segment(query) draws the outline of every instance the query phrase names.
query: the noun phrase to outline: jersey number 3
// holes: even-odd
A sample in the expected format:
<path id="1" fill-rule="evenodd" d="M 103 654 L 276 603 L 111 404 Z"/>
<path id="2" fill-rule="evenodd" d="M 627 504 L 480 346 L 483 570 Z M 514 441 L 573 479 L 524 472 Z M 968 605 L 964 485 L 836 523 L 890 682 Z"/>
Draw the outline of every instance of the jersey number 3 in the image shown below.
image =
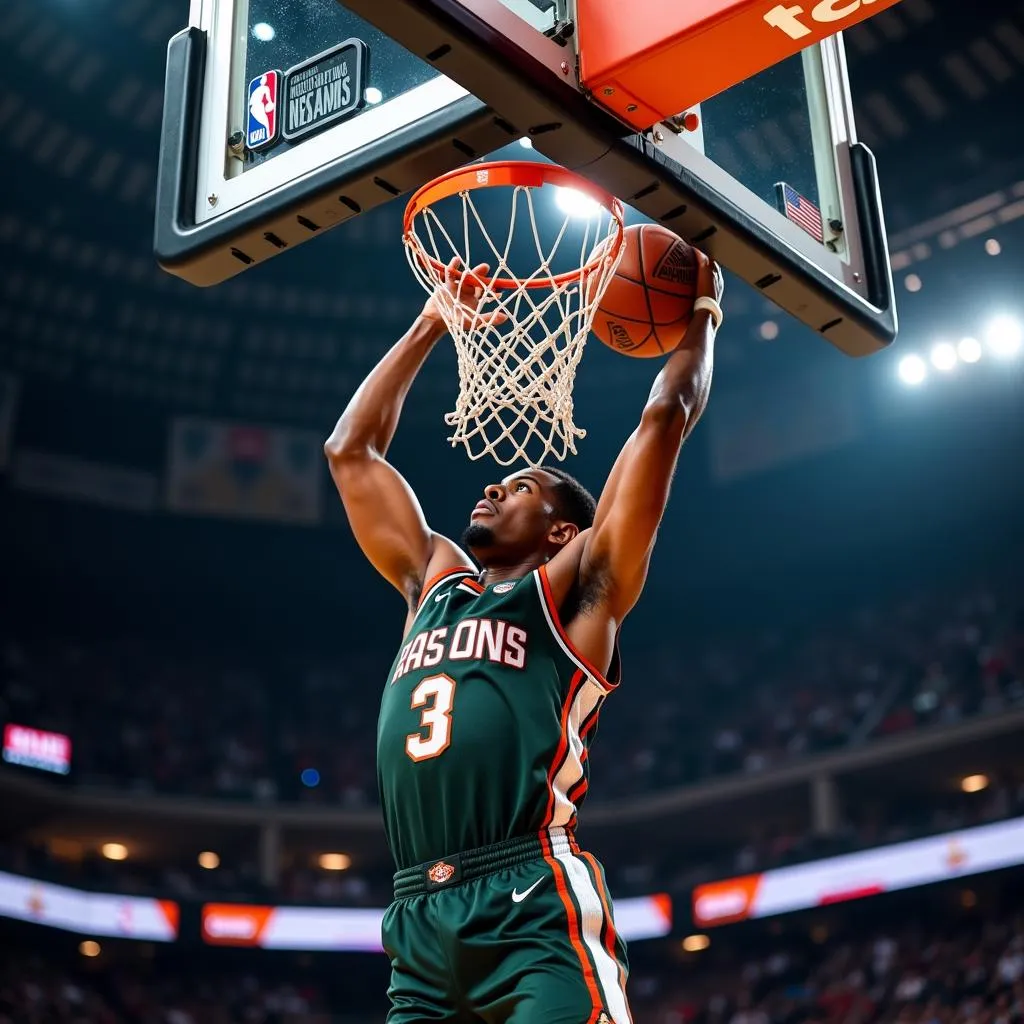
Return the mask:
<path id="1" fill-rule="evenodd" d="M 437 757 L 447 749 L 451 740 L 451 717 L 456 681 L 443 673 L 424 678 L 412 692 L 411 709 L 423 708 L 420 719 L 420 728 L 427 730 L 426 735 L 411 733 L 406 738 L 405 750 L 408 756 L 415 762 Z"/>

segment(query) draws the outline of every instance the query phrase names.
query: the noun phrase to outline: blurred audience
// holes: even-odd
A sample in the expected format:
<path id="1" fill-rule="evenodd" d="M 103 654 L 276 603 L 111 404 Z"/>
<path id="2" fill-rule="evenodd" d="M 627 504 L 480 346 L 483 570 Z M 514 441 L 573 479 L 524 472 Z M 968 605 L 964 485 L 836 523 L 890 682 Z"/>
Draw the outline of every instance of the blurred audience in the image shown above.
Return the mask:
<path id="1" fill-rule="evenodd" d="M 1024 1020 L 1024 919 L 1005 909 L 986 918 L 949 919 L 940 927 L 910 923 L 882 929 L 870 924 L 834 941 L 817 928 L 812 941 L 744 942 L 744 955 L 710 956 L 673 967 L 639 952 L 629 985 L 635 1024 L 1021 1024 Z M 355 987 L 360 959 L 331 957 L 333 979 L 311 961 L 301 981 L 283 982 L 269 971 L 241 973 L 223 966 L 217 974 L 208 960 L 201 970 L 164 964 L 150 969 L 102 959 L 71 967 L 65 958 L 44 957 L 19 949 L 0 949 L 0 1024 L 369 1024 L 383 1020 L 384 1012 L 366 1012 L 374 994 Z"/>
<path id="2" fill-rule="evenodd" d="M 330 1024 L 341 1024 L 342 1018 L 327 1015 L 321 1008 L 318 994 L 310 987 L 269 982 L 255 973 L 236 977 L 230 974 L 202 976 L 179 971 L 158 976 L 148 971 L 145 979 L 138 973 L 122 968 L 74 972 L 37 957 L 18 955 L 0 956 L 0 1024 Z M 363 1024 L 367 1019 L 345 1018 L 346 1024 Z"/>
<path id="3" fill-rule="evenodd" d="M 781 947 L 730 972 L 701 972 L 701 977 L 680 988 L 663 975 L 631 978 L 635 1020 L 649 1024 L 1020 1024 L 1024 1019 L 1024 919 L 1007 914 L 968 926 L 950 921 L 945 932 L 912 925 L 850 941 L 825 942 L 811 950 Z"/>
<path id="4" fill-rule="evenodd" d="M 625 639 L 626 685 L 604 713 L 593 759 L 593 800 L 608 800 L 734 772 L 761 773 L 793 758 L 855 745 L 902 732 L 1024 706 L 1024 613 L 1019 596 L 980 589 L 953 597 L 929 596 L 882 610 L 859 612 L 843 622 L 796 631 L 728 638 L 703 649 L 631 650 Z M 132 641 L 87 644 L 9 637 L 0 640 L 0 719 L 71 734 L 74 746 L 74 774 L 79 784 L 208 797 L 316 802 L 357 809 L 376 803 L 374 743 L 378 681 L 386 674 L 386 652 L 368 650 L 361 661 L 348 658 L 345 669 L 287 657 L 196 656 Z"/>

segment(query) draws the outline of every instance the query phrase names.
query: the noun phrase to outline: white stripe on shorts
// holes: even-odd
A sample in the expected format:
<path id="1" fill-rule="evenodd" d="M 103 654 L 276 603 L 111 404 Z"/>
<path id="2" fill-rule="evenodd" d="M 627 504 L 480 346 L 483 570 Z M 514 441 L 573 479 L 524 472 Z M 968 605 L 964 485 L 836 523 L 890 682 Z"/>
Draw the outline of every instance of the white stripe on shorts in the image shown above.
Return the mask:
<path id="1" fill-rule="evenodd" d="M 614 1024 L 632 1024 L 624 990 L 620 983 L 619 964 L 601 942 L 601 933 L 605 917 L 604 906 L 584 861 L 568 851 L 564 852 L 553 845 L 554 856 L 565 868 L 570 888 L 581 911 L 581 924 L 582 938 L 596 965 L 599 985 Z"/>

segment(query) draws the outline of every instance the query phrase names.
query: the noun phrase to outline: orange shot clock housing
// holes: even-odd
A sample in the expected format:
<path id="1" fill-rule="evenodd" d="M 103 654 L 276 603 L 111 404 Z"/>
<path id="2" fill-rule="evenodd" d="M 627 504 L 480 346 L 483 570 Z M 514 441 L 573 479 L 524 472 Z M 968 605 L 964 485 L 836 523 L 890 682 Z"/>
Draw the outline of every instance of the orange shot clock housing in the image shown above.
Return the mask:
<path id="1" fill-rule="evenodd" d="M 631 0 L 577 0 L 576 12 L 581 82 L 596 102 L 636 129 L 644 130 L 722 92 L 835 33 L 894 6 L 900 0 Z"/>

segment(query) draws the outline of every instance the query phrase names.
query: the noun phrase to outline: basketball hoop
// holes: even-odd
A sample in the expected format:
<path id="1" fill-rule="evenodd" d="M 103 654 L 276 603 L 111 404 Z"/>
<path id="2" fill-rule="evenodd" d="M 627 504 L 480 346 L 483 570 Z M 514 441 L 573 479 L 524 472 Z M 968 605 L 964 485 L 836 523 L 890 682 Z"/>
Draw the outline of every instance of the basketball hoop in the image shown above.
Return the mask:
<path id="1" fill-rule="evenodd" d="M 489 454 L 504 467 L 522 459 L 537 465 L 549 454 L 560 460 L 576 452 L 576 441 L 587 433 L 573 422 L 573 383 L 598 305 L 622 255 L 624 204 L 589 181 L 557 165 L 509 161 L 471 165 L 435 179 L 416 191 L 406 207 L 403 238 L 410 267 L 426 291 L 433 296 L 456 347 L 460 387 L 454 410 L 444 417 L 452 429 L 451 445 L 463 444 L 471 460 Z M 466 270 L 484 262 L 490 265 L 491 276 L 478 282 L 483 295 L 478 309 L 463 303 L 445 287 L 446 269 L 455 256 Z M 493 236 L 473 199 L 483 189 L 509 205 L 509 227 L 503 238 Z M 594 203 L 594 214 L 582 221 L 571 212 L 559 213 L 554 203 L 538 208 L 543 187 L 545 198 L 556 188 L 570 189 Z M 490 321 L 494 313 L 504 314 L 508 321 L 496 325 Z M 484 213 L 494 222 L 489 199 Z"/>

